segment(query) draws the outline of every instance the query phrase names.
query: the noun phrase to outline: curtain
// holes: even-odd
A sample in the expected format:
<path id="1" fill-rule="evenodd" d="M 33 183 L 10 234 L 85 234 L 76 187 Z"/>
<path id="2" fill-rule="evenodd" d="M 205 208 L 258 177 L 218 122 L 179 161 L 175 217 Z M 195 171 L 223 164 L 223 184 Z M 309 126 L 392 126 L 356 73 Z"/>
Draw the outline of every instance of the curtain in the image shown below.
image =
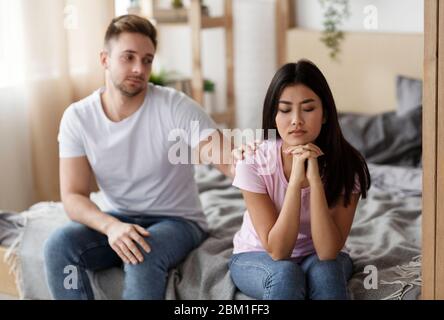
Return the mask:
<path id="1" fill-rule="evenodd" d="M 59 123 L 64 110 L 72 103 L 85 97 L 104 83 L 103 77 L 104 73 L 99 61 L 99 56 L 107 26 L 114 15 L 114 0 L 97 0 L 93 1 L 81 0 L 22 0 L 18 1 L 0 0 L 8 12 L 2 11 L 0 17 L 13 16 L 17 19 L 6 26 L 8 37 L 0 38 L 0 46 L 3 52 L 3 65 L 15 66 L 8 69 L 9 74 L 0 81 L 0 123 L 9 123 L 10 129 L 0 128 L 0 146 L 1 150 L 0 163 L 3 172 L 0 178 L 0 210 L 22 210 L 37 201 L 59 201 L 58 149 L 57 136 Z M 14 2 L 20 5 L 8 6 L 4 2 Z M 6 39 L 16 39 L 13 46 Z M 15 188 L 10 188 L 11 182 Z"/>

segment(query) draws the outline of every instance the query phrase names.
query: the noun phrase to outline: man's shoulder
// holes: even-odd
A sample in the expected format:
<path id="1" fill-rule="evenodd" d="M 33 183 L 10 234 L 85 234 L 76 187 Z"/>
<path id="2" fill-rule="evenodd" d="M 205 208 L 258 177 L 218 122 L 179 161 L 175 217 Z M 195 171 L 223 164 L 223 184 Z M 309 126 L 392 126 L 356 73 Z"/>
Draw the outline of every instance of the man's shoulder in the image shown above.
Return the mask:
<path id="1" fill-rule="evenodd" d="M 162 104 L 173 105 L 177 103 L 181 100 L 187 97 L 184 93 L 178 90 L 171 87 L 155 85 L 156 84 L 149 83 L 149 91 L 155 99 L 161 100 Z"/>
<path id="2" fill-rule="evenodd" d="M 81 99 L 73 103 L 67 107 L 64 113 L 65 116 L 71 117 L 75 116 L 80 117 L 85 117 L 89 118 L 91 115 L 91 113 L 95 111 L 95 107 L 99 101 L 100 97 L 100 92 L 99 94 L 100 88 L 92 93 L 88 96 Z"/>

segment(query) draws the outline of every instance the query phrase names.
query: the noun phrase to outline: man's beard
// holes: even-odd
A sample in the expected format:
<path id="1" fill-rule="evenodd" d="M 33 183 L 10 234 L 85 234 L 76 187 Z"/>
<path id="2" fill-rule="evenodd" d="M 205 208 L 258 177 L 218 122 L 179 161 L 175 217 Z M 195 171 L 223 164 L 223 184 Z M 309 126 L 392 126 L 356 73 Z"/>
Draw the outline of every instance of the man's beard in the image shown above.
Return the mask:
<path id="1" fill-rule="evenodd" d="M 145 88 L 146 87 L 142 85 L 139 87 L 132 87 L 125 84 L 124 81 L 119 84 L 117 84 L 114 80 L 113 82 L 115 86 L 121 93 L 123 95 L 130 98 L 139 95 Z"/>

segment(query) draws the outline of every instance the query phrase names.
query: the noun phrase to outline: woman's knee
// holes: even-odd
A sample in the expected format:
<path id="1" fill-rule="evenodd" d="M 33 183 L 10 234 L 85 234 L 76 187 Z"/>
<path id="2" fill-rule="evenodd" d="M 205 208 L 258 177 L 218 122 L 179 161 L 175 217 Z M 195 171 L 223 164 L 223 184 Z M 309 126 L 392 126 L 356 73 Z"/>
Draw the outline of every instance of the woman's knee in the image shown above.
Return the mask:
<path id="1" fill-rule="evenodd" d="M 303 271 L 297 263 L 287 260 L 280 261 L 275 261 L 270 273 L 265 283 L 265 289 L 266 289 L 264 297 L 266 299 L 275 299 L 298 300 L 304 299 L 306 293 L 305 276 Z"/>
<path id="2" fill-rule="evenodd" d="M 280 280 L 281 279 L 285 281 L 299 280 L 299 279 L 304 277 L 303 271 L 302 270 L 298 264 L 289 260 L 278 260 L 280 261 L 275 261 L 273 264 L 273 268 L 271 269 L 272 273 L 272 277 L 276 280 Z"/>
<path id="3" fill-rule="evenodd" d="M 337 259 L 334 259 L 330 260 L 317 260 L 313 262 L 308 271 L 308 273 L 311 278 L 322 279 L 334 277 L 342 276 L 342 268 L 338 260 Z"/>
<path id="4" fill-rule="evenodd" d="M 350 259 L 347 255 L 346 257 L 339 254 L 336 259 L 326 260 L 320 260 L 316 257 L 309 267 L 307 273 L 313 277 L 319 278 L 330 277 L 339 277 L 342 281 L 342 278 L 348 279 L 349 275 L 352 270 L 352 264 Z"/>
<path id="5" fill-rule="evenodd" d="M 336 260 L 318 260 L 311 265 L 307 273 L 308 285 L 310 289 L 310 295 L 311 299 L 348 299 L 347 288 L 347 277 L 339 260 L 335 259 Z"/>

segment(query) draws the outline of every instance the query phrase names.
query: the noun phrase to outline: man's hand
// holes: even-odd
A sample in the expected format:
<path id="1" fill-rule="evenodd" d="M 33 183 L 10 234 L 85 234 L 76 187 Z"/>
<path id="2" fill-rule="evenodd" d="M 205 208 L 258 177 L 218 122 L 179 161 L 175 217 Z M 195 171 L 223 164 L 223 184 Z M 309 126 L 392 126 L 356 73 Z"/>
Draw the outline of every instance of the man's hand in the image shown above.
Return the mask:
<path id="1" fill-rule="evenodd" d="M 234 148 L 231 142 L 218 130 L 214 131 L 208 138 L 201 141 L 198 146 L 192 152 L 197 152 L 197 156 L 199 160 L 199 163 L 211 164 L 229 178 L 234 178 L 235 172 L 236 161 L 243 160 L 245 152 L 252 154 L 256 151 L 258 145 L 259 145 L 263 142 L 258 140 L 238 148 Z M 219 143 L 215 143 L 216 140 Z"/>
<path id="2" fill-rule="evenodd" d="M 241 145 L 240 147 L 232 149 L 232 164 L 230 169 L 233 177 L 235 174 L 235 170 L 237 162 L 240 161 L 244 159 L 244 155 L 245 153 L 250 154 L 254 154 L 256 151 L 258 147 L 263 141 L 259 140 L 255 140 L 254 142 L 249 143 L 246 145 Z"/>
<path id="3" fill-rule="evenodd" d="M 140 226 L 135 224 L 130 224 L 119 221 L 114 221 L 106 229 L 106 234 L 108 238 L 108 241 L 111 247 L 125 263 L 129 263 L 136 264 L 143 261 L 143 256 L 142 254 L 136 245 L 137 242 L 147 253 L 151 250 L 149 246 L 143 238 L 149 236 L 149 232 Z"/>

